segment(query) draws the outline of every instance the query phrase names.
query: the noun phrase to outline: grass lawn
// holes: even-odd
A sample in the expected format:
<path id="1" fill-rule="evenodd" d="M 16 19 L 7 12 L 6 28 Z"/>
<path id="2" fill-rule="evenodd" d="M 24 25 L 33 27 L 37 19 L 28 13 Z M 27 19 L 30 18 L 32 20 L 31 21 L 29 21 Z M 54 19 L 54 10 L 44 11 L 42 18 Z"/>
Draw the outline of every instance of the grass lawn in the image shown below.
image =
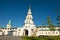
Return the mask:
<path id="1" fill-rule="evenodd" d="M 24 39 L 22 40 L 60 40 L 60 36 L 42 36 L 38 37 L 32 36 L 30 37 L 26 36 L 21 37 Z"/>

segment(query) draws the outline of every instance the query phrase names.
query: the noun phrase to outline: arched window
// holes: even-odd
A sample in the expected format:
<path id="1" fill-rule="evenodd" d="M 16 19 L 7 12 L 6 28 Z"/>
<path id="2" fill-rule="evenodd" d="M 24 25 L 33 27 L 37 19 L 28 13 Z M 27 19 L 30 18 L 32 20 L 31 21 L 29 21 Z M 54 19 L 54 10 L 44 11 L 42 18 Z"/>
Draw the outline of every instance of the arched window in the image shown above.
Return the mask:
<path id="1" fill-rule="evenodd" d="M 21 31 L 21 29 L 18 30 Z"/>
<path id="2" fill-rule="evenodd" d="M 58 34 L 58 32 L 55 33 Z"/>
<path id="3" fill-rule="evenodd" d="M 32 31 L 34 30 L 32 29 L 31 29 Z"/>

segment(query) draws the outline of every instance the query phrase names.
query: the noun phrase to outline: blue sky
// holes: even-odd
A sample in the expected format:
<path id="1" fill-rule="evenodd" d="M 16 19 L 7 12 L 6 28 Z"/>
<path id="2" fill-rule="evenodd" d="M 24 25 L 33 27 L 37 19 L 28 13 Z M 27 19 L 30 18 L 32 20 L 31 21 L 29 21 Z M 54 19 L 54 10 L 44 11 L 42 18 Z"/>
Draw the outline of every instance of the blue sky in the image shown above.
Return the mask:
<path id="1" fill-rule="evenodd" d="M 28 7 L 29 3 L 31 6 L 32 14 L 34 19 L 33 19 L 36 26 L 41 26 L 43 24 L 41 23 L 46 23 L 47 22 L 47 17 L 50 16 L 52 22 L 55 26 L 57 24 L 57 20 L 56 20 L 58 13 L 56 13 L 56 10 L 60 10 L 60 0 L 0 0 L 0 27 L 6 27 L 6 25 L 8 22 L 10 18 L 12 21 L 12 27 L 22 27 L 24 23 L 25 18 L 26 18 Z M 48 24 L 46 24 L 46 25 L 47 25 Z"/>

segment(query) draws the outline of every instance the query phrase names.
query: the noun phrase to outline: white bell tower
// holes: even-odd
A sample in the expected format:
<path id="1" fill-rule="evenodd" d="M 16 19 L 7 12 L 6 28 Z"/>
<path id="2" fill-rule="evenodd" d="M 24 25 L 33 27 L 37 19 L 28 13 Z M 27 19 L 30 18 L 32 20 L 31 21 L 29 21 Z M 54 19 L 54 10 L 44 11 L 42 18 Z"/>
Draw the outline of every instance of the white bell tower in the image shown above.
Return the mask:
<path id="1" fill-rule="evenodd" d="M 23 27 L 26 28 L 35 28 L 35 25 L 33 21 L 33 15 L 32 17 L 31 7 L 29 5 L 27 14 L 24 25 Z"/>

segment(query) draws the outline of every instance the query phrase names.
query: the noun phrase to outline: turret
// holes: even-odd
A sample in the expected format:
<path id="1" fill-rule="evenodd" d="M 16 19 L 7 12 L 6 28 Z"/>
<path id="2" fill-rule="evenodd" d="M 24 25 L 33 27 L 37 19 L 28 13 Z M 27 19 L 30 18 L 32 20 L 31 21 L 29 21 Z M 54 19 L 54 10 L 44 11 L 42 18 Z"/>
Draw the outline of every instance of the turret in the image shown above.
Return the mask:
<path id="1" fill-rule="evenodd" d="M 11 28 L 11 20 L 9 20 L 9 21 L 6 28 Z"/>

